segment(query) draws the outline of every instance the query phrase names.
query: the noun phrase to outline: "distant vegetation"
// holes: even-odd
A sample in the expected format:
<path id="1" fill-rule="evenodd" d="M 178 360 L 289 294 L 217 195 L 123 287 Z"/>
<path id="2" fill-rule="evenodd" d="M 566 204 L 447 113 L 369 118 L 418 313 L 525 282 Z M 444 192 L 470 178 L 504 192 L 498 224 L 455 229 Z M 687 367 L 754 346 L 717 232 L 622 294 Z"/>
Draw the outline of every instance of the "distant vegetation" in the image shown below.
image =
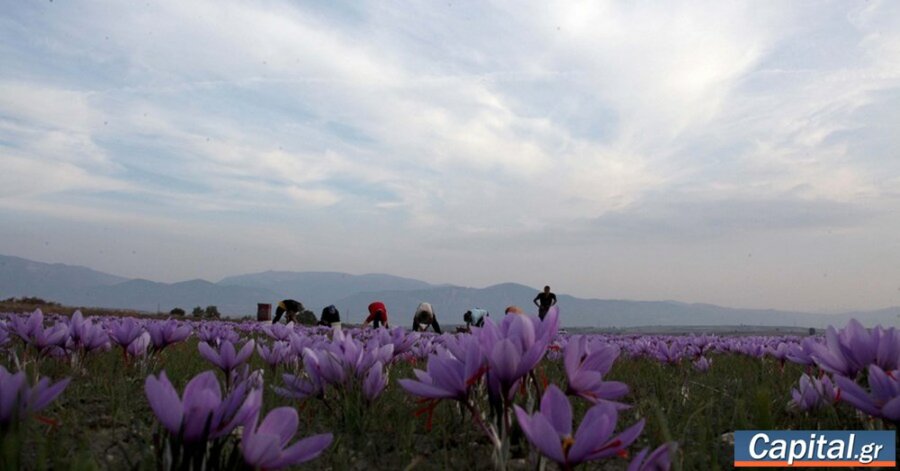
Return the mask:
<path id="1" fill-rule="evenodd" d="M 45 300 L 41 298 L 37 297 L 11 297 L 1 301 L 5 304 L 22 304 L 36 306 L 60 306 L 60 304 L 55 302 Z"/>
<path id="2" fill-rule="evenodd" d="M 317 319 L 315 313 L 307 309 L 305 309 L 297 315 L 297 320 L 300 324 L 309 325 L 314 325 L 317 323 Z"/>
<path id="3" fill-rule="evenodd" d="M 202 319 L 220 319 L 221 315 L 219 312 L 217 307 L 213 305 L 209 305 L 205 309 L 200 306 L 196 306 L 192 311 L 191 316 L 195 318 Z"/>

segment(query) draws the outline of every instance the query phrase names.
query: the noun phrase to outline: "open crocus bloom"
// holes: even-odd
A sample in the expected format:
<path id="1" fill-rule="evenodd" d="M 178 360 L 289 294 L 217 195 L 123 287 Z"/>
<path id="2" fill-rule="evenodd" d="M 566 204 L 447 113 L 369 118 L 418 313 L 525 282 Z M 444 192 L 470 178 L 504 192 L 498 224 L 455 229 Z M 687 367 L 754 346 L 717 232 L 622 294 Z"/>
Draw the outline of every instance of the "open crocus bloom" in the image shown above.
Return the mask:
<path id="1" fill-rule="evenodd" d="M 835 376 L 835 382 L 841 391 L 841 399 L 862 411 L 873 416 L 883 418 L 896 423 L 900 421 L 900 370 L 886 372 L 874 364 L 868 367 L 868 381 L 871 393 L 849 378 L 841 376 Z"/>
<path id="2" fill-rule="evenodd" d="M 518 405 L 514 406 L 518 421 L 527 438 L 543 455 L 568 469 L 580 463 L 610 457 L 623 451 L 634 441 L 643 429 L 644 423 L 643 419 L 616 436 L 612 436 L 618 419 L 616 408 L 608 403 L 598 403 L 588 410 L 574 435 L 572 433 L 572 411 L 570 402 L 564 393 L 552 384 L 542 396 L 540 410 L 531 416 Z"/>
<path id="3" fill-rule="evenodd" d="M 227 374 L 248 360 L 254 351 L 255 345 L 254 340 L 250 340 L 244 344 L 244 346 L 237 352 L 232 342 L 228 340 L 223 340 L 218 351 L 205 342 L 201 342 L 197 345 L 201 355 L 206 359 L 222 370 Z"/>
<path id="4" fill-rule="evenodd" d="M 212 371 L 202 372 L 189 381 L 180 397 L 163 370 L 158 378 L 152 375 L 146 377 L 145 390 L 149 404 L 162 425 L 173 435 L 180 435 L 186 443 L 194 443 L 228 434 L 239 424 L 258 412 L 262 401 L 262 388 L 252 388 L 242 382 L 223 400 L 219 383 Z"/>
<path id="5" fill-rule="evenodd" d="M 296 410 L 290 407 L 280 407 L 272 410 L 257 427 L 256 425 L 257 415 L 253 416 L 251 420 L 246 424 L 240 446 L 245 460 L 249 464 L 259 469 L 270 470 L 278 469 L 312 460 L 321 454 L 333 441 L 333 436 L 329 433 L 312 436 L 301 440 L 288 447 L 288 444 L 297 431 L 299 420 Z"/>

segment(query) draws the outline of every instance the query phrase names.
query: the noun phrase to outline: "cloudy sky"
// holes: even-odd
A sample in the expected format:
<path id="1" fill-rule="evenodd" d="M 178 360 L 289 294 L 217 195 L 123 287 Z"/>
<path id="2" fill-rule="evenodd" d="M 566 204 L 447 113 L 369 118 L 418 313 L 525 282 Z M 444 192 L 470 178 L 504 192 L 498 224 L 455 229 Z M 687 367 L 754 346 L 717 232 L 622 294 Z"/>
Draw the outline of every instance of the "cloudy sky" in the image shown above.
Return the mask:
<path id="1" fill-rule="evenodd" d="M 79 264 L 125 276 L 172 282 L 274 269 L 390 273 L 435 282 L 478 287 L 511 280 L 584 297 L 682 301 L 823 311 L 900 305 L 900 2 L 640 2 L 464 2 L 152 0 L 146 1 L 4 1 L 0 25 L 0 253 L 44 261 Z"/>

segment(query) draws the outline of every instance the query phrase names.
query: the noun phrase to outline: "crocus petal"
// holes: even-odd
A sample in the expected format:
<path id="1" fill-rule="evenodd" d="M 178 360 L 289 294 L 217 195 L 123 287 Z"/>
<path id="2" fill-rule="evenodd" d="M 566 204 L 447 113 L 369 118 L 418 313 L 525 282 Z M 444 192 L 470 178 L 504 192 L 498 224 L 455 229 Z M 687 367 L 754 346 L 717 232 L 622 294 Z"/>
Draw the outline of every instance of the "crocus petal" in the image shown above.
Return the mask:
<path id="1" fill-rule="evenodd" d="M 455 396 L 453 392 L 447 391 L 439 388 L 432 385 L 409 379 L 399 379 L 398 382 L 403 389 L 412 394 L 420 397 L 437 399 L 446 398 L 452 398 Z"/>
<path id="2" fill-rule="evenodd" d="M 586 459 L 589 460 L 594 460 L 612 456 L 625 449 L 633 443 L 641 432 L 645 424 L 644 418 L 643 418 L 617 436 L 613 438 L 594 452 L 590 453 Z"/>
<path id="3" fill-rule="evenodd" d="M 177 434 L 181 426 L 183 410 L 181 401 L 177 393 L 164 372 L 161 372 L 159 379 L 151 375 L 146 378 L 145 383 L 145 392 L 149 403 L 156 416 L 160 422 L 170 433 Z"/>
<path id="4" fill-rule="evenodd" d="M 62 393 L 72 379 L 66 378 L 48 387 L 44 386 L 40 388 L 36 388 L 32 393 L 34 397 L 29 401 L 28 408 L 29 412 L 36 412 L 42 410 L 60 394 Z"/>
<path id="5" fill-rule="evenodd" d="M 502 339 L 496 343 L 491 354 L 491 363 L 492 369 L 491 374 L 496 375 L 502 383 L 509 383 L 517 379 L 516 373 L 521 358 L 520 354 L 510 340 L 506 339 Z"/>
<path id="6" fill-rule="evenodd" d="M 611 369 L 612 365 L 619 356 L 619 349 L 614 346 L 606 346 L 594 351 L 585 358 L 581 367 L 586 370 L 597 371 L 605 374 Z"/>
<path id="7" fill-rule="evenodd" d="M 225 369 L 232 369 L 236 364 L 235 358 L 236 354 L 234 346 L 230 341 L 226 340 L 221 343 L 219 350 L 220 368 Z"/>
<path id="8" fill-rule="evenodd" d="M 21 395 L 23 387 L 26 381 L 25 373 L 20 371 L 14 374 L 9 374 L 5 368 L 0 365 L 0 386 L 2 386 L 0 397 L 0 421 L 5 421 L 11 419 Z"/>
<path id="9" fill-rule="evenodd" d="M 539 412 L 530 417 L 520 406 L 516 405 L 514 407 L 517 419 L 519 424 L 529 441 L 543 454 L 557 463 L 564 464 L 566 460 L 563 454 L 561 439 L 555 429 L 545 417 Z"/>
<path id="10" fill-rule="evenodd" d="M 290 440 L 296 432 L 299 424 L 299 418 L 295 409 L 291 407 L 278 407 L 269 412 L 257 429 L 257 433 L 262 434 L 269 434 L 278 436 L 280 440 L 279 442 L 280 448 L 285 446 Z"/>
<path id="11" fill-rule="evenodd" d="M 585 415 L 574 436 L 574 443 L 568 453 L 569 464 L 575 464 L 590 459 L 590 454 L 607 442 L 615 427 L 618 415 L 617 411 L 610 404 L 600 403 L 591 407 Z"/>
<path id="12" fill-rule="evenodd" d="M 649 448 L 644 448 L 637 454 L 634 457 L 625 471 L 642 471 L 643 467 L 643 462 L 645 457 L 649 452 Z"/>
<path id="13" fill-rule="evenodd" d="M 879 412 L 866 391 L 853 381 L 843 376 L 837 375 L 834 379 L 841 392 L 841 399 L 849 403 L 858 409 L 873 416 L 878 416 Z"/>
<path id="14" fill-rule="evenodd" d="M 329 433 L 312 436 L 299 441 L 283 451 L 281 457 L 278 461 L 278 466 L 290 466 L 309 461 L 318 457 L 333 441 L 333 435 Z"/>
<path id="15" fill-rule="evenodd" d="M 564 365 L 567 376 L 571 378 L 573 376 L 577 373 L 582 360 L 583 350 L 583 342 L 584 338 L 581 336 L 575 336 L 570 338 L 565 350 Z"/>
<path id="16" fill-rule="evenodd" d="M 900 422 L 900 395 L 890 400 L 882 406 L 881 413 L 882 417 L 891 421 L 895 422 Z"/>
<path id="17" fill-rule="evenodd" d="M 249 340 L 241 349 L 237 355 L 235 359 L 235 365 L 239 365 L 247 361 L 252 354 L 255 347 L 255 344 L 254 340 Z"/>
<path id="18" fill-rule="evenodd" d="M 208 343 L 204 342 L 200 342 L 198 345 L 199 352 L 204 358 L 212 363 L 216 366 L 221 368 L 223 364 L 219 355 Z"/>
<path id="19" fill-rule="evenodd" d="M 559 388 L 554 385 L 550 385 L 544 394 L 541 400 L 540 409 L 541 414 L 545 416 L 557 432 L 561 438 L 572 434 L 572 414 L 571 405 L 567 397 Z"/>
<path id="20" fill-rule="evenodd" d="M 246 462 L 252 466 L 263 469 L 273 467 L 280 455 L 281 449 L 279 442 L 280 438 L 276 435 L 249 433 L 246 432 L 242 438 L 240 446 L 243 455 Z"/>

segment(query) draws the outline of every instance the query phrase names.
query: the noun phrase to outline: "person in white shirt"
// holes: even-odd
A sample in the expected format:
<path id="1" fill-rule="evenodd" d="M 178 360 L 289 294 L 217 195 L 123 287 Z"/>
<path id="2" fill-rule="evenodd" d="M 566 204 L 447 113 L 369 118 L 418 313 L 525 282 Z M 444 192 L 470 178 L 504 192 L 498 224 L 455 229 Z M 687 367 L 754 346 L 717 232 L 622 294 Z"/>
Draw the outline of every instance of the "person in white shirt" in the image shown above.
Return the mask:
<path id="1" fill-rule="evenodd" d="M 430 303 L 422 302 L 418 307 L 414 316 L 413 331 L 425 331 L 428 327 L 432 327 L 435 333 L 441 334 L 442 332 L 433 309 Z"/>

